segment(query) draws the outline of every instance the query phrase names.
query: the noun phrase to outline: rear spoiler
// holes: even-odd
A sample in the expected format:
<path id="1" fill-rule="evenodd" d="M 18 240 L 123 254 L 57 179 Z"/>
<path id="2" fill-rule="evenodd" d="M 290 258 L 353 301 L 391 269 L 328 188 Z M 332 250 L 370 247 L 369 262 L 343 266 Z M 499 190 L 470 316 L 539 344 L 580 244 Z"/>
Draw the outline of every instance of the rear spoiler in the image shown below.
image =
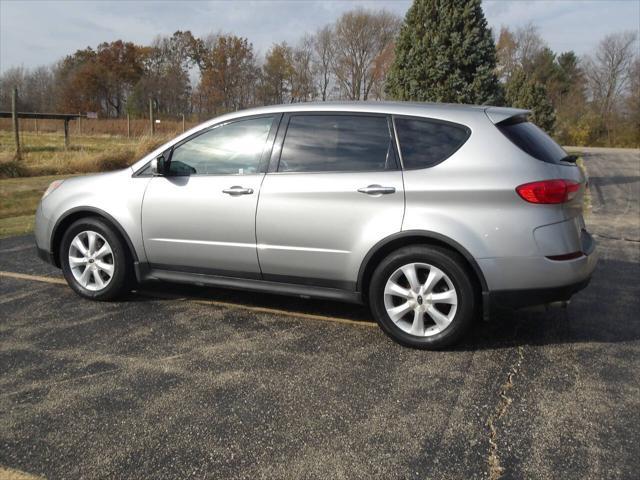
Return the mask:
<path id="1" fill-rule="evenodd" d="M 530 110 L 521 109 L 504 107 L 487 107 L 484 112 L 494 124 L 505 123 L 509 123 L 513 121 L 524 121 L 531 112 Z"/>

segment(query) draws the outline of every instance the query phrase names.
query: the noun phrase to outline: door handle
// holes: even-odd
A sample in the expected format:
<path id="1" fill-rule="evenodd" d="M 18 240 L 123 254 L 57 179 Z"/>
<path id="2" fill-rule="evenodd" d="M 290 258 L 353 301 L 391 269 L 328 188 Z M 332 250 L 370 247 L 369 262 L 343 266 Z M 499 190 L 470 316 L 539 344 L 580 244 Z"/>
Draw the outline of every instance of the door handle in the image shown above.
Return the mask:
<path id="1" fill-rule="evenodd" d="M 231 187 L 223 190 L 223 193 L 231 195 L 242 195 L 253 194 L 253 189 L 251 188 L 246 188 L 239 186 L 233 186 Z"/>
<path id="2" fill-rule="evenodd" d="M 366 187 L 358 189 L 358 192 L 370 195 L 375 195 L 390 194 L 395 193 L 396 190 L 395 187 L 384 187 L 376 184 Z"/>

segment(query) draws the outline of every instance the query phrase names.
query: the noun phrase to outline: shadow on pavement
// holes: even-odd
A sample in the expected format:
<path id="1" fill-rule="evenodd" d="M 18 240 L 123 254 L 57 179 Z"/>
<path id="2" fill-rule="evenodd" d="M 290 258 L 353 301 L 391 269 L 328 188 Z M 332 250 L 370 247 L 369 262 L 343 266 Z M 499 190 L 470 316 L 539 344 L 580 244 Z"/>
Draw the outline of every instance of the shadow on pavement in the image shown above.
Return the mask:
<path id="1" fill-rule="evenodd" d="M 636 319 L 640 306 L 640 299 L 635 295 L 640 269 L 637 263 L 615 260 L 601 261 L 590 285 L 584 290 L 575 295 L 567 308 L 541 306 L 518 310 L 496 310 L 489 322 L 477 320 L 461 344 L 453 349 L 467 351 L 505 348 L 521 345 L 538 345 L 580 343 L 614 343 L 634 341 L 640 339 L 640 322 Z M 187 299 L 234 303 L 244 306 L 285 310 L 293 313 L 312 314 L 368 322 L 375 321 L 366 306 L 312 299 L 306 299 L 259 293 L 164 283 L 149 283 L 144 285 L 141 294 L 133 292 L 127 301 L 144 302 L 168 296 L 170 300 L 174 296 Z"/>

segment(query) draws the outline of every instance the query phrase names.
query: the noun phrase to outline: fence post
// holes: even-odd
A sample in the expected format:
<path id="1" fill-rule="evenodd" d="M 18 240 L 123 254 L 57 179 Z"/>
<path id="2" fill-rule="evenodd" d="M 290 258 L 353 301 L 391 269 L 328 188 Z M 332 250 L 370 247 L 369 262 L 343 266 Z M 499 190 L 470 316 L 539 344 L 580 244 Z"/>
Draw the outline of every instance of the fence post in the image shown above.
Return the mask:
<path id="1" fill-rule="evenodd" d="M 38 119 L 37 117 L 34 119 L 35 123 L 35 129 L 36 135 L 40 135 L 39 134 Z"/>
<path id="2" fill-rule="evenodd" d="M 78 135 L 81 135 L 82 133 L 82 123 L 81 112 L 79 112 L 78 115 Z"/>
<path id="3" fill-rule="evenodd" d="M 130 120 L 130 115 L 131 114 L 127 113 L 127 138 L 129 138 L 131 137 Z"/>
<path id="4" fill-rule="evenodd" d="M 64 122 L 64 145 L 65 149 L 68 149 L 69 145 L 69 119 L 65 117 Z"/>
<path id="5" fill-rule="evenodd" d="M 153 104 L 153 99 L 149 99 L 149 107 L 150 127 L 150 131 L 152 136 L 154 135 L 155 129 L 154 119 Z"/>
<path id="6" fill-rule="evenodd" d="M 21 159 L 21 154 L 19 132 L 19 127 L 17 107 L 18 97 L 18 92 L 17 87 L 14 87 L 12 94 L 11 109 L 12 107 L 12 117 L 14 134 L 16 150 L 16 159 L 19 160 Z"/>
<path id="7" fill-rule="evenodd" d="M 184 134 L 185 130 L 185 116 L 183 112 L 182 117 L 182 131 Z"/>

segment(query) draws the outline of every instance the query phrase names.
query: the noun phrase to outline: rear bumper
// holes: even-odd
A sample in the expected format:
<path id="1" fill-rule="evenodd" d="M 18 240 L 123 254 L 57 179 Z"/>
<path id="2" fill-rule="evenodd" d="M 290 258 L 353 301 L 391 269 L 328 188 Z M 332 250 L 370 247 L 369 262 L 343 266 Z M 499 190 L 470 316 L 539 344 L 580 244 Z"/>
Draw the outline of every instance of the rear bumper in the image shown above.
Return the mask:
<path id="1" fill-rule="evenodd" d="M 598 260 L 595 242 L 589 233 L 584 230 L 581 241 L 583 255 L 578 258 L 566 260 L 552 260 L 545 257 L 535 257 L 484 259 L 479 261 L 488 281 L 489 291 L 485 293 L 485 307 L 503 306 L 516 308 L 569 300 L 572 295 L 585 288 L 589 283 Z"/>
<path id="2" fill-rule="evenodd" d="M 567 301 L 576 293 L 583 289 L 589 284 L 591 277 L 586 278 L 586 279 L 576 283 L 560 287 L 534 289 L 512 290 L 494 291 L 489 293 L 489 303 L 492 310 L 497 307 L 520 308 L 530 306 L 547 304 L 557 302 Z"/>
<path id="3" fill-rule="evenodd" d="M 577 258 L 565 260 L 555 260 L 542 256 L 485 258 L 476 260 L 484 275 L 487 283 L 488 291 L 517 290 L 534 290 L 552 288 L 560 288 L 575 284 L 579 284 L 590 277 L 597 263 L 598 257 L 593 240 L 589 238 L 589 241 L 584 241 L 583 255 Z"/>

